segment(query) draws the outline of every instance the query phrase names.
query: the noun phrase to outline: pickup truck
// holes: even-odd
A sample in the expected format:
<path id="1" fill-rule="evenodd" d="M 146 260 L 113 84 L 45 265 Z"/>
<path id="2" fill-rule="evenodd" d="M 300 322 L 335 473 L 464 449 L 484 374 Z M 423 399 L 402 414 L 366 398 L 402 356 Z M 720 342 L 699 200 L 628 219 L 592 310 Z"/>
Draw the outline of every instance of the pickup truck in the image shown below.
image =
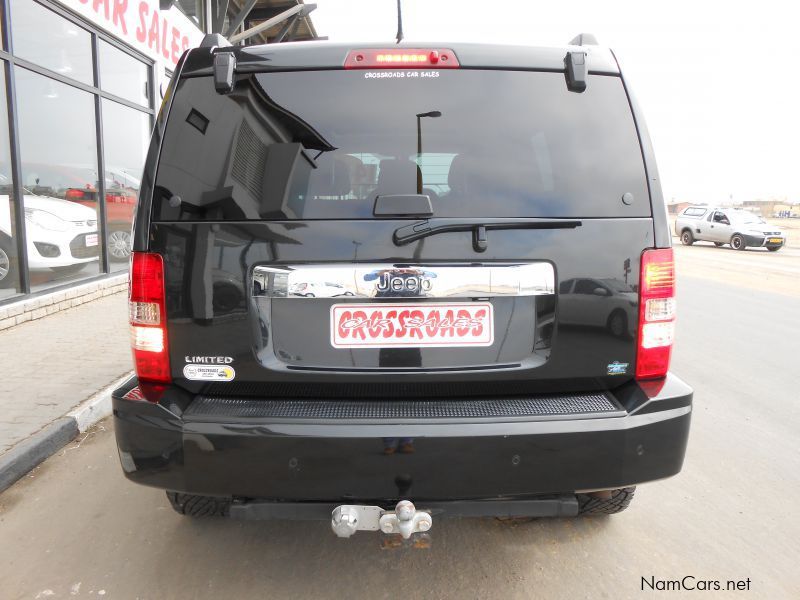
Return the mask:
<path id="1" fill-rule="evenodd" d="M 675 232 L 685 246 L 700 241 L 713 242 L 718 248 L 728 243 L 733 250 L 744 250 L 749 247 L 762 247 L 772 252 L 776 252 L 786 244 L 786 237 L 780 228 L 767 224 L 763 218 L 741 209 L 706 206 L 689 206 L 679 214 L 675 222 Z"/>

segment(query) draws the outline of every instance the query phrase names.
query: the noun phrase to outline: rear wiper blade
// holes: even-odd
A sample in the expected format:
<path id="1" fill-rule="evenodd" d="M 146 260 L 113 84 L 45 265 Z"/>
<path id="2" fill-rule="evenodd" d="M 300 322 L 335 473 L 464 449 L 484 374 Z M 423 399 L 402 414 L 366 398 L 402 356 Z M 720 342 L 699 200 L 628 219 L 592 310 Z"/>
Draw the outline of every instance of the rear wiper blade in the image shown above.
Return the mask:
<path id="1" fill-rule="evenodd" d="M 581 220 L 567 219 L 524 219 L 512 218 L 487 221 L 480 219 L 436 218 L 437 219 L 420 221 L 396 229 L 393 234 L 393 240 L 396 246 L 401 246 L 429 236 L 447 232 L 473 231 L 473 246 L 476 251 L 481 252 L 485 251 L 488 245 L 486 231 L 491 230 L 528 229 L 573 229 L 582 225 Z"/>

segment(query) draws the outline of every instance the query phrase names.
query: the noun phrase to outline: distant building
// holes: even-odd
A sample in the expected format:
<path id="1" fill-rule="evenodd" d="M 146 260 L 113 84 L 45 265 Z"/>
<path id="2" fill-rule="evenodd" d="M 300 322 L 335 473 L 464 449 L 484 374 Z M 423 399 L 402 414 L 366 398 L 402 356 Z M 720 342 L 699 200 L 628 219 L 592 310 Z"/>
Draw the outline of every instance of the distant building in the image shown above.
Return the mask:
<path id="1" fill-rule="evenodd" d="M 675 215 L 681 212 L 686 208 L 692 205 L 694 203 L 684 202 L 679 202 L 677 203 L 667 204 L 668 214 Z"/>
<path id="2" fill-rule="evenodd" d="M 789 216 L 800 212 L 800 206 L 790 204 L 784 200 L 751 200 L 747 201 L 743 201 L 743 208 L 752 212 L 759 214 L 763 217 L 784 216 Z"/>

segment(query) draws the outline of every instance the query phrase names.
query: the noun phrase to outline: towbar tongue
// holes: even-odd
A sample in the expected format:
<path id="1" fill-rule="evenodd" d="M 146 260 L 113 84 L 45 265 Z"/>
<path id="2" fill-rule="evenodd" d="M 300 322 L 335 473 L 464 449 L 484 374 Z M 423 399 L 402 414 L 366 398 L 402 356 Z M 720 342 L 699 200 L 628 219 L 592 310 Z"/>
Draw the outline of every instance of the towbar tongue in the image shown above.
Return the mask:
<path id="1" fill-rule="evenodd" d="M 357 531 L 381 531 L 387 534 L 398 533 L 405 539 L 409 539 L 413 533 L 429 531 L 432 525 L 432 516 L 428 512 L 416 510 L 414 504 L 407 500 L 400 500 L 393 511 L 388 511 L 376 506 L 350 505 L 342 505 L 335 508 L 332 513 L 331 526 L 334 533 L 340 537 L 349 538 Z"/>

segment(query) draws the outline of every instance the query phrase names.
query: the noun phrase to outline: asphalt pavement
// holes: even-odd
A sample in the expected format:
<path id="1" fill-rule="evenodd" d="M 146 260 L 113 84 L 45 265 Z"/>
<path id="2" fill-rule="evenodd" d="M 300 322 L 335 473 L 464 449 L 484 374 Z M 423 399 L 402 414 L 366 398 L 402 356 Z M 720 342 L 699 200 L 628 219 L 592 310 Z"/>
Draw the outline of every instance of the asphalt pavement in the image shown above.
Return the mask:
<path id="1" fill-rule="evenodd" d="M 65 448 L 3 494 L 0 499 L 0 598 L 207 598 L 218 597 L 487 598 L 602 598 L 681 597 L 677 592 L 652 591 L 643 581 L 683 580 L 696 586 L 705 580 L 736 581 L 750 589 L 736 592 L 686 592 L 686 597 L 800 599 L 800 571 L 797 567 L 800 527 L 794 504 L 800 492 L 800 403 L 797 380 L 800 340 L 800 295 L 777 293 L 752 285 L 733 285 L 685 275 L 679 285 L 679 325 L 673 370 L 696 389 L 690 446 L 683 472 L 671 479 L 641 486 L 629 510 L 613 517 L 540 520 L 528 523 L 503 523 L 493 520 L 439 520 L 434 523 L 429 549 L 382 549 L 380 535 L 361 532 L 348 540 L 335 538 L 325 523 L 244 522 L 183 519 L 170 509 L 162 492 L 126 482 L 119 466 L 109 419 Z"/>

